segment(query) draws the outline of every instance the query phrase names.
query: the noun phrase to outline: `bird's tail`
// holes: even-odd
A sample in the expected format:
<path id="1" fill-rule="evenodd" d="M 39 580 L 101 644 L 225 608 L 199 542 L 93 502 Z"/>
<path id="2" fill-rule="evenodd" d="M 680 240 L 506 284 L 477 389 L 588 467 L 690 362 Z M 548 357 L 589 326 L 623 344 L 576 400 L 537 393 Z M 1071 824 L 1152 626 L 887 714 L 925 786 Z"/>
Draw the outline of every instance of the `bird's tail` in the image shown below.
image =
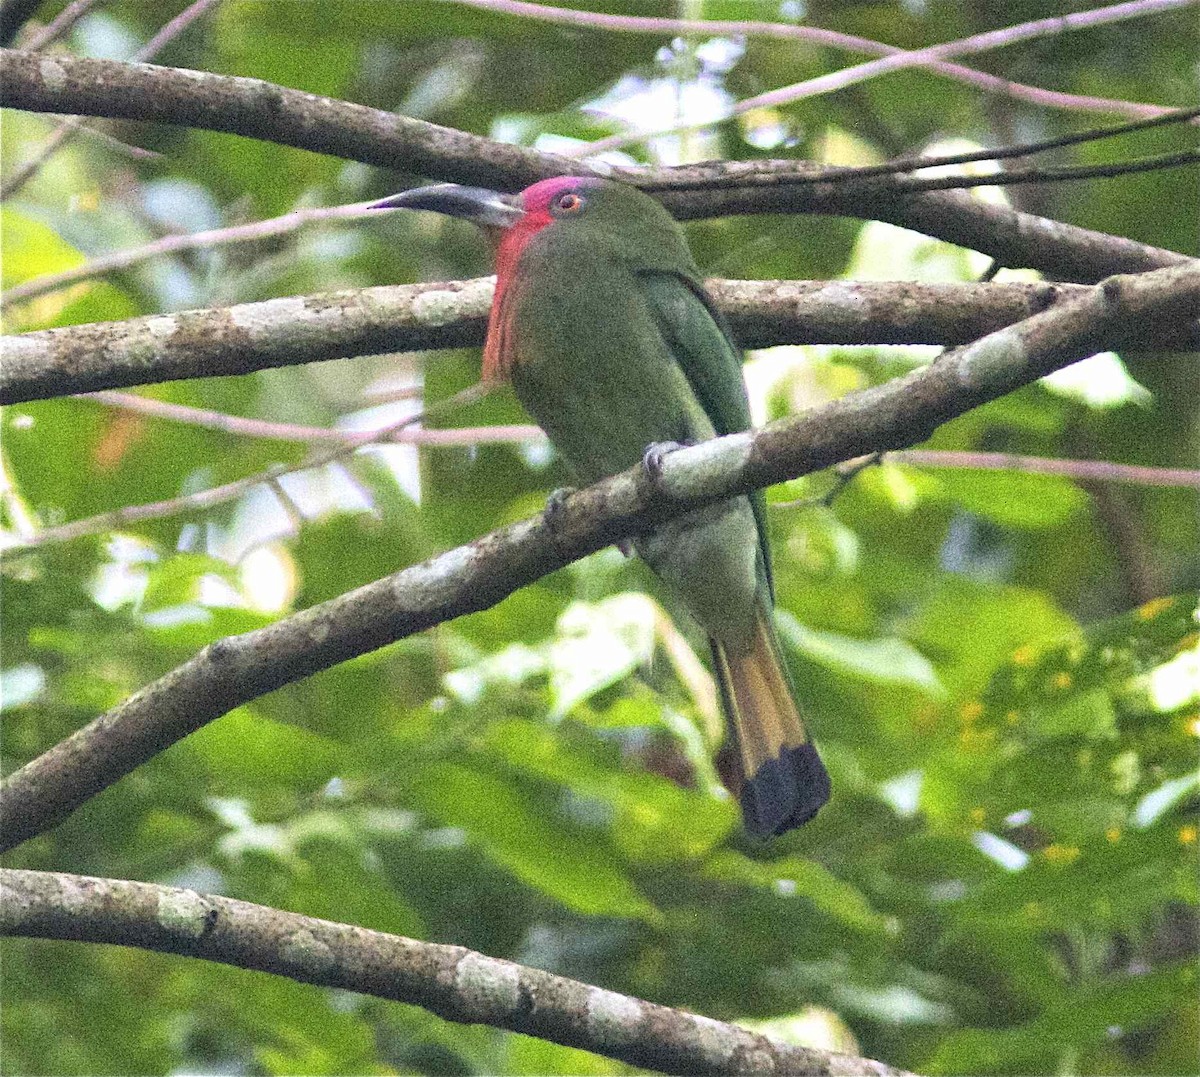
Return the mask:
<path id="1" fill-rule="evenodd" d="M 721 775 L 740 802 L 747 831 L 758 837 L 776 836 L 807 822 L 830 797 L 830 779 L 806 731 L 783 660 L 768 609 L 760 607 L 748 648 L 710 640 L 727 723 L 727 741 Z"/>

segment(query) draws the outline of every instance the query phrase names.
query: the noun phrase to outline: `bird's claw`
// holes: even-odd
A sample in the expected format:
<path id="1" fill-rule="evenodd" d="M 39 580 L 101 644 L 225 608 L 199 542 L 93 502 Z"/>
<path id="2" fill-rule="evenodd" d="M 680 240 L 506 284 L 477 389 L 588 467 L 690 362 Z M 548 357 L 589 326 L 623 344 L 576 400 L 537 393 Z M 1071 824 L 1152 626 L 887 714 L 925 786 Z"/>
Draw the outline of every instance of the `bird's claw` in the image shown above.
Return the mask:
<path id="1" fill-rule="evenodd" d="M 656 484 L 662 473 L 664 460 L 667 455 L 684 447 L 681 443 L 672 441 L 664 441 L 650 444 L 645 450 L 642 459 L 643 470 L 652 485 Z"/>

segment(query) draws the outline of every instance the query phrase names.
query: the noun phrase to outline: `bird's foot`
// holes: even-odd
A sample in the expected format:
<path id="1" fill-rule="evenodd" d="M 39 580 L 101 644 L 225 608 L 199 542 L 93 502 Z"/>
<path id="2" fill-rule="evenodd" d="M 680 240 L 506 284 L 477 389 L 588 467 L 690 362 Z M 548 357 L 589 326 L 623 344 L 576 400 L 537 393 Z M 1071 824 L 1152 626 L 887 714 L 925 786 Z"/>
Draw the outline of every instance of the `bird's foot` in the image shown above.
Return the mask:
<path id="1" fill-rule="evenodd" d="M 682 443 L 671 441 L 651 443 L 643 452 L 642 463 L 643 470 L 652 487 L 656 485 L 662 473 L 664 460 L 667 455 L 684 447 Z"/>

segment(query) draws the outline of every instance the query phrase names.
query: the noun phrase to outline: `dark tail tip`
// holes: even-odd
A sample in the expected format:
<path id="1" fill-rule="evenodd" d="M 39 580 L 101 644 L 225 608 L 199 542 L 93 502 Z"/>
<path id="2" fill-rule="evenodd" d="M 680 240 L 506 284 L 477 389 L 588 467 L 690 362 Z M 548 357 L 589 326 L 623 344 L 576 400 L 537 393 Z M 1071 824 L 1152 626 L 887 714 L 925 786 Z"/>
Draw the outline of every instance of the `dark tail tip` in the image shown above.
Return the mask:
<path id="1" fill-rule="evenodd" d="M 806 742 L 794 748 L 786 749 L 781 756 L 766 763 L 753 775 L 748 775 L 739 797 L 747 831 L 756 837 L 767 837 L 780 835 L 809 821 L 829 799 L 831 787 L 830 778 L 813 745 Z"/>

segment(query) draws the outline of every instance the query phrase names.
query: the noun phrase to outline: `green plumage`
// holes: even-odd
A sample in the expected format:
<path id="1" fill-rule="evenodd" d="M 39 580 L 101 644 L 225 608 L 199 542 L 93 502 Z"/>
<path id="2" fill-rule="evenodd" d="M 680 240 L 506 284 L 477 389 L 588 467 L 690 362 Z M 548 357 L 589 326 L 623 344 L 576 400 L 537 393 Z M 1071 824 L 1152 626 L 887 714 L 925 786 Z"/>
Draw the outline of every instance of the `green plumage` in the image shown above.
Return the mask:
<path id="1" fill-rule="evenodd" d="M 703 284 L 680 227 L 655 200 L 631 187 L 596 179 L 561 177 L 536 183 L 515 200 L 490 191 L 446 185 L 409 192 L 379 204 L 435 209 L 502 230 L 497 255 L 497 287 L 484 354 L 485 377 L 510 377 L 516 394 L 583 482 L 594 481 L 639 464 L 649 446 L 663 442 L 693 443 L 749 428 L 750 415 L 739 355 Z M 658 527 L 635 542 L 636 550 L 675 592 L 708 634 L 729 732 L 723 775 L 741 803 L 748 831 L 761 836 L 782 833 L 810 819 L 829 796 L 829 779 L 804 729 L 771 618 L 774 600 L 763 498 L 757 494 L 724 501 Z"/>
<path id="2" fill-rule="evenodd" d="M 738 355 L 722 318 L 712 305 L 680 228 L 658 203 L 635 189 L 595 180 L 579 180 L 567 192 L 581 201 L 568 212 L 554 214 L 558 192 L 547 202 L 550 221 L 528 237 L 517 235 L 500 252 L 500 265 L 507 273 L 492 320 L 516 394 L 583 481 L 593 481 L 637 464 L 653 442 L 693 443 L 750 427 L 750 412 Z M 740 795 L 749 830 L 761 834 L 779 833 L 810 818 L 828 796 L 828 778 L 805 733 L 772 623 L 773 593 L 763 497 L 760 493 L 715 505 L 662 526 L 634 543 L 638 552 L 676 592 L 710 637 L 723 704 L 729 719 L 734 791 Z"/>
<path id="3" fill-rule="evenodd" d="M 586 208 L 578 218 L 558 220 L 536 233 L 523 249 L 498 314 L 508 326 L 505 341 L 512 354 L 511 376 L 516 394 L 583 481 L 590 482 L 639 463 L 650 443 L 691 443 L 749 427 L 750 415 L 737 353 L 710 307 L 697 269 L 678 226 L 654 200 L 630 188 L 605 183 L 589 188 Z M 768 561 L 761 512 L 741 499 L 703 513 L 707 527 L 670 525 L 638 545 L 639 553 L 671 584 L 709 633 L 721 640 L 747 637 Z M 710 571 L 696 572 L 697 563 L 708 565 Z"/>

